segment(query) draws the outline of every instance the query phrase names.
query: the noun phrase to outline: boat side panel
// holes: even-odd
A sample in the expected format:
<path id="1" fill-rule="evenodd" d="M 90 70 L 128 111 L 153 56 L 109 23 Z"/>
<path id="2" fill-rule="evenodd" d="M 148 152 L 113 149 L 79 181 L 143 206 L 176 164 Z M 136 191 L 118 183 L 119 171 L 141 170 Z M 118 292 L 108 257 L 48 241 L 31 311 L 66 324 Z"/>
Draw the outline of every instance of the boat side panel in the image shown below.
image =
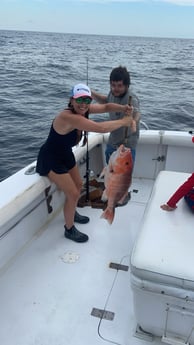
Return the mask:
<path id="1" fill-rule="evenodd" d="M 47 224 L 51 219 L 55 217 L 58 212 L 62 211 L 62 206 L 64 199 L 64 194 L 57 190 L 54 185 L 48 197 L 49 197 L 49 203 L 46 196 L 44 192 L 39 195 L 28 207 L 22 210 L 16 215 L 18 216 L 13 218 L 1 227 L 2 234 L 0 238 L 0 270 L 10 262 L 10 260 L 14 258 L 17 253 L 21 251 L 24 247 L 34 236 L 38 235 L 39 231 L 44 230 Z"/>
<path id="2" fill-rule="evenodd" d="M 165 170 L 184 172 L 190 173 L 194 171 L 194 165 L 193 154 L 194 146 L 191 135 L 187 132 L 163 131 L 159 131 L 141 130 L 139 142 L 137 146 L 136 153 L 136 158 L 133 176 L 139 178 L 153 178 L 155 179 L 160 171 Z"/>
<path id="3" fill-rule="evenodd" d="M 184 172 L 192 173 L 194 170 L 194 146 L 190 148 L 191 147 L 184 147 L 186 146 L 181 147 L 173 146 L 168 146 L 166 159 L 165 170 Z"/>
<path id="4" fill-rule="evenodd" d="M 58 211 L 62 209 L 64 198 L 64 194 L 58 190 L 54 184 L 51 184 L 47 177 L 40 177 L 35 171 L 36 162 L 33 163 L 7 179 L 0 183 L 0 193 L 1 197 L 0 202 L 0 217 L 1 221 L 0 228 L 0 268 L 2 268 L 17 252 L 21 250 L 26 243 L 31 240 L 33 236 L 45 226 Z M 103 164 L 101 143 L 103 142 L 103 135 L 99 135 L 95 134 L 94 136 L 89 136 L 89 142 L 88 146 L 89 154 L 89 168 L 92 167 L 94 174 L 99 175 L 101 172 Z M 84 177 L 86 174 L 86 146 L 82 147 L 80 146 L 74 148 L 75 156 L 84 182 L 85 181 Z M 32 174 L 26 174 L 30 169 L 34 170 Z"/>

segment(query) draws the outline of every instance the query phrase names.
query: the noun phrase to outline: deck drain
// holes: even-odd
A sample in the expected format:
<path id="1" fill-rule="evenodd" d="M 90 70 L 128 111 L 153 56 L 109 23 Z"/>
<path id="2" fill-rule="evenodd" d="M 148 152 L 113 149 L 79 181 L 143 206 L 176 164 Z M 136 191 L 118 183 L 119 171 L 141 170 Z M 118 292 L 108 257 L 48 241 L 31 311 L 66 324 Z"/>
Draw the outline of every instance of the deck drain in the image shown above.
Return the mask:
<path id="1" fill-rule="evenodd" d="M 114 319 L 114 315 L 115 315 L 113 312 L 101 309 L 95 308 L 93 308 L 91 314 L 92 316 L 97 317 L 101 319 L 103 319 L 111 321 Z"/>
<path id="2" fill-rule="evenodd" d="M 75 263 L 79 258 L 80 257 L 78 253 L 72 252 L 67 252 L 65 253 L 63 254 L 65 255 L 60 256 L 61 260 L 66 263 Z"/>
<path id="3" fill-rule="evenodd" d="M 112 262 L 109 264 L 109 266 L 110 268 L 118 270 L 127 271 L 128 271 L 129 267 L 129 266 L 124 265 Z"/>

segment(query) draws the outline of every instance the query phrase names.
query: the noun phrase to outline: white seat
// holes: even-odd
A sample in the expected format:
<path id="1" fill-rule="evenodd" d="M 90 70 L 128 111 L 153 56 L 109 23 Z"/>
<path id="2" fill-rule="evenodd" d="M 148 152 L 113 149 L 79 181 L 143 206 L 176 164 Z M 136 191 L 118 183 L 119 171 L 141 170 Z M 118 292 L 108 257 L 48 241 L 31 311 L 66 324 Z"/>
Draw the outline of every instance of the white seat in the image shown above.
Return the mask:
<path id="1" fill-rule="evenodd" d="M 178 204 L 178 208 L 174 211 L 168 212 L 161 209 L 160 205 L 166 202 L 169 198 L 176 190 L 191 174 L 167 171 L 162 171 L 157 178 L 153 190 L 148 206 L 146 210 L 140 232 L 133 250 L 131 258 L 131 270 L 134 275 L 142 279 L 154 282 L 158 282 L 172 286 L 178 286 L 194 290 L 194 271 L 193 267 L 194 257 L 194 216 L 183 199 Z"/>

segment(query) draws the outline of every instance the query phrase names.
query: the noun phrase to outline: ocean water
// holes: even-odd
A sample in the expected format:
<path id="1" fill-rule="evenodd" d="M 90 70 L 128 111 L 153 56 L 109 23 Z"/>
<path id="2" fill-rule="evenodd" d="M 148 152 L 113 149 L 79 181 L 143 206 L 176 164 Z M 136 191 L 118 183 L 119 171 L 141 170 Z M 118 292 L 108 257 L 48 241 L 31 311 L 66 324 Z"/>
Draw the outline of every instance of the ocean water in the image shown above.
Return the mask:
<path id="1" fill-rule="evenodd" d="M 194 128 L 194 80 L 193 76 L 194 64 L 194 40 L 190 39 L 149 38 L 137 37 L 89 35 L 11 31 L 1 30 L 0 35 L 0 161 L 0 181 L 9 176 L 36 159 L 39 148 L 46 138 L 53 118 L 62 109 L 68 104 L 70 90 L 74 84 L 81 82 L 88 83 L 90 87 L 101 93 L 107 94 L 109 90 L 109 74 L 113 68 L 122 65 L 127 67 L 131 75 L 131 87 L 139 98 L 140 102 L 142 120 L 152 129 L 190 130 Z"/>

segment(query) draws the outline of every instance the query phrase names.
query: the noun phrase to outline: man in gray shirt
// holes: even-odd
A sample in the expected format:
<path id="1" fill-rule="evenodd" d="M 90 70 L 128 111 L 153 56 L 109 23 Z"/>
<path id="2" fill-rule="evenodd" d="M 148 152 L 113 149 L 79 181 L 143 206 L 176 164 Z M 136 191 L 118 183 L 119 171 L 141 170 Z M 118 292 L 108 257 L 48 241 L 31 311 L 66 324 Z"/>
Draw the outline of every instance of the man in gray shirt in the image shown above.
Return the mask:
<path id="1" fill-rule="evenodd" d="M 113 69 L 110 75 L 110 93 L 106 96 L 98 93 L 92 90 L 92 95 L 93 99 L 100 103 L 108 103 L 129 104 L 133 106 L 133 117 L 132 126 L 125 128 L 123 127 L 112 132 L 109 136 L 107 145 L 105 153 L 106 159 L 107 164 L 112 153 L 122 144 L 130 148 L 132 154 L 133 164 L 135 160 L 136 148 L 139 137 L 139 124 L 140 118 L 139 101 L 137 97 L 130 89 L 130 75 L 126 68 L 126 67 L 119 66 L 119 67 Z M 110 120 L 114 120 L 122 118 L 124 114 L 120 112 L 110 112 L 109 115 Z"/>

